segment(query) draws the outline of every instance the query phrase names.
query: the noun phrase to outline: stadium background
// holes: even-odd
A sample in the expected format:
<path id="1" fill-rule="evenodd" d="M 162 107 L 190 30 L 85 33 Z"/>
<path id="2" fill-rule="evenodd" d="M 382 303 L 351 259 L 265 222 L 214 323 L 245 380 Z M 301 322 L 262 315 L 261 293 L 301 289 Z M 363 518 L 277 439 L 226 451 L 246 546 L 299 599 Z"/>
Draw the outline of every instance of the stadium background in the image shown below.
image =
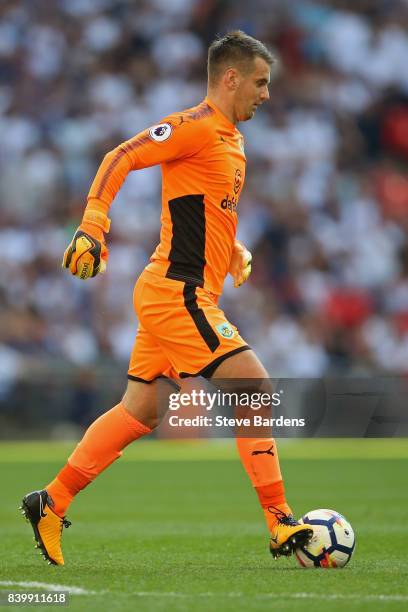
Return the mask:
<path id="1" fill-rule="evenodd" d="M 205 94 L 205 50 L 215 35 L 237 27 L 267 42 L 279 59 L 271 87 L 271 99 L 250 123 L 240 126 L 245 136 L 249 175 L 239 205 L 239 236 L 255 254 L 251 281 L 236 291 L 228 280 L 221 305 L 274 377 L 349 376 L 408 373 L 408 5 L 402 0 L 335 0 L 329 1 L 239 0 L 60 0 L 2 1 L 0 13 L 0 437 L 76 437 L 80 428 L 118 399 L 126 381 L 127 362 L 137 325 L 131 299 L 134 282 L 158 241 L 160 214 L 160 169 L 154 168 L 131 174 L 112 207 L 112 228 L 109 238 L 110 258 L 107 275 L 82 284 L 60 269 L 61 256 L 80 219 L 89 185 L 105 152 L 172 111 L 196 104 Z"/>

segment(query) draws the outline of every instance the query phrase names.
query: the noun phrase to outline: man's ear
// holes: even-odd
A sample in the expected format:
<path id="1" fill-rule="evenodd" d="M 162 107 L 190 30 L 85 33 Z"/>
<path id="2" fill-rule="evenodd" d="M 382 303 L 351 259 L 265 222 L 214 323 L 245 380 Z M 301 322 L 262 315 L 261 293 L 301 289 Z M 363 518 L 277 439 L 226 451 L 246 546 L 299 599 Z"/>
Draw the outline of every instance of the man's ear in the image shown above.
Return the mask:
<path id="1" fill-rule="evenodd" d="M 239 76 L 238 71 L 234 68 L 230 67 L 232 68 L 229 68 L 225 71 L 223 81 L 224 79 L 224 84 L 228 90 L 232 91 L 236 90 L 239 84 Z"/>

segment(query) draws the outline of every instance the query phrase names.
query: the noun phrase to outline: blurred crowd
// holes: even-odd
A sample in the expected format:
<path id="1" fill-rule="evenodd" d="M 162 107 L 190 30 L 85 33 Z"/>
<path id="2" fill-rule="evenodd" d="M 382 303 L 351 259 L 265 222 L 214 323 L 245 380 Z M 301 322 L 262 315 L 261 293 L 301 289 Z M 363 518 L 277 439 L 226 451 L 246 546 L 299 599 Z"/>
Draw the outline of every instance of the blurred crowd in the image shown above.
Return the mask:
<path id="1" fill-rule="evenodd" d="M 239 205 L 239 236 L 254 253 L 252 279 L 237 291 L 228 279 L 221 305 L 273 376 L 317 377 L 329 374 L 408 373 L 408 4 L 402 0 L 296 0 L 170 0 L 2 0 L 0 12 L 0 394 L 25 369 L 47 359 L 87 369 L 98 363 L 120 363 L 124 373 L 137 326 L 132 304 L 133 284 L 158 242 L 160 218 L 160 168 L 131 173 L 112 206 L 108 273 L 83 284 L 61 270 L 60 259 L 81 217 L 90 183 L 105 152 L 171 112 L 197 104 L 205 95 L 207 46 L 216 35 L 238 28 L 266 42 L 277 58 L 270 90 L 271 98 L 250 122 L 238 126 L 245 135 L 248 164 L 247 180 Z"/>

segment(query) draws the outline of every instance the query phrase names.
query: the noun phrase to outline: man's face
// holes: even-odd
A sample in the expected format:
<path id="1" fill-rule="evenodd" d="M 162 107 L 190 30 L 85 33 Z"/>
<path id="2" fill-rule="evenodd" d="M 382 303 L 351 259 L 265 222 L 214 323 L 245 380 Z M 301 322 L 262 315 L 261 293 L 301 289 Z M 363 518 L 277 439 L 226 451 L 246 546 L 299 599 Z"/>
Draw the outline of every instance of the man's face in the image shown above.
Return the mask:
<path id="1" fill-rule="evenodd" d="M 252 65 L 251 71 L 244 75 L 240 74 L 239 83 L 234 95 L 234 106 L 235 116 L 237 121 L 247 121 L 253 117 L 258 106 L 270 98 L 269 93 L 268 86 L 270 82 L 270 67 L 268 63 L 260 57 L 256 57 Z"/>

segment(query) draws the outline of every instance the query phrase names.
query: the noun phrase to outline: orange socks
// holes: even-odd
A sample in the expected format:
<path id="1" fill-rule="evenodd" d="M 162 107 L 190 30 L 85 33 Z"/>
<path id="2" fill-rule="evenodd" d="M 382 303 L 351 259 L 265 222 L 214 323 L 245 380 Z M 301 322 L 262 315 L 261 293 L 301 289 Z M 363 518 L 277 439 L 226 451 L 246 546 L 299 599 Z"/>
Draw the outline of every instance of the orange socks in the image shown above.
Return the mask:
<path id="1" fill-rule="evenodd" d="M 257 493 L 261 505 L 263 509 L 268 527 L 271 532 L 277 521 L 276 515 L 267 509 L 272 506 L 287 514 L 291 514 L 291 510 L 286 501 L 276 444 L 273 438 L 266 439 L 248 438 L 235 438 L 242 463 Z"/>
<path id="2" fill-rule="evenodd" d="M 151 432 L 151 430 L 129 414 L 125 409 L 124 404 L 120 403 L 93 422 L 69 458 L 67 464 L 61 469 L 56 478 L 45 488 L 55 503 L 53 509 L 60 516 L 64 515 L 74 496 L 91 482 L 114 461 L 121 456 L 123 449 L 133 441 Z"/>
<path id="3" fill-rule="evenodd" d="M 106 468 L 122 454 L 122 450 L 133 441 L 152 431 L 129 414 L 122 403 L 120 403 L 95 421 L 88 429 L 78 445 L 56 477 L 46 488 L 54 503 L 53 509 L 58 515 L 63 516 L 75 495 L 91 482 Z M 275 512 L 271 512 L 272 507 L 286 513 L 292 513 L 286 502 L 275 439 L 237 438 L 236 442 L 242 463 L 250 478 L 259 498 L 269 529 L 272 530 L 277 520 Z"/>

